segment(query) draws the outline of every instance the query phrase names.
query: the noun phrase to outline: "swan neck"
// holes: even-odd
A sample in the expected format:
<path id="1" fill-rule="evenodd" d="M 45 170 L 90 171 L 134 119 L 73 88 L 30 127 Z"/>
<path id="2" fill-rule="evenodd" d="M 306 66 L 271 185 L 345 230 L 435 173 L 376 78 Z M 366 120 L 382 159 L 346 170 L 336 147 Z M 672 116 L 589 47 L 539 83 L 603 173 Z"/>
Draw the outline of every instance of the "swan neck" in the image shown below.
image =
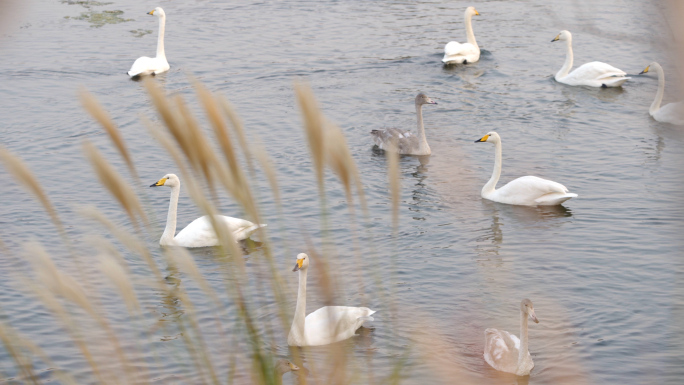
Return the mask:
<path id="1" fill-rule="evenodd" d="M 156 57 L 158 58 L 162 58 L 166 59 L 165 54 L 164 44 L 164 40 L 165 26 L 166 16 L 165 15 L 159 17 L 159 29 L 157 49 Z"/>
<path id="2" fill-rule="evenodd" d="M 528 315 L 521 310 L 520 335 L 520 347 L 518 361 L 518 368 L 522 368 L 528 356 Z"/>
<path id="3" fill-rule="evenodd" d="M 572 40 L 570 37 L 566 42 L 566 59 L 564 64 L 555 76 L 556 80 L 564 77 L 568 75 L 573 65 L 573 59 Z"/>
<path id="4" fill-rule="evenodd" d="M 290 334 L 296 337 L 299 341 L 303 340 L 305 333 L 306 304 L 306 302 L 307 268 L 299 270 L 299 285 L 297 302 L 293 322 L 291 327 Z"/>
<path id="5" fill-rule="evenodd" d="M 472 14 L 466 14 L 465 19 L 465 26 L 467 38 L 467 42 L 478 48 L 479 48 L 476 41 L 473 30 L 472 25 Z"/>
<path id="6" fill-rule="evenodd" d="M 168 211 L 166 227 L 160 241 L 161 244 L 171 244 L 175 235 L 177 215 L 177 209 L 179 197 L 180 190 L 180 186 L 178 185 L 171 188 L 171 196 L 169 206 L 169 211 Z"/>
<path id="7" fill-rule="evenodd" d="M 422 104 L 416 104 L 417 124 L 417 130 L 419 138 L 421 152 L 425 153 L 429 153 L 430 149 L 428 144 L 426 138 L 423 120 L 422 109 Z"/>
<path id="8" fill-rule="evenodd" d="M 649 110 L 649 112 L 651 115 L 658 111 L 661 105 L 664 93 L 665 84 L 664 73 L 663 69 L 659 66 L 655 66 L 656 71 L 658 75 L 658 88 L 656 96 Z"/>
<path id="9" fill-rule="evenodd" d="M 500 177 L 502 165 L 502 145 L 500 140 L 495 143 L 495 162 L 493 171 L 490 179 L 485 185 L 482 190 L 482 195 L 484 196 L 487 194 L 493 193 Z"/>

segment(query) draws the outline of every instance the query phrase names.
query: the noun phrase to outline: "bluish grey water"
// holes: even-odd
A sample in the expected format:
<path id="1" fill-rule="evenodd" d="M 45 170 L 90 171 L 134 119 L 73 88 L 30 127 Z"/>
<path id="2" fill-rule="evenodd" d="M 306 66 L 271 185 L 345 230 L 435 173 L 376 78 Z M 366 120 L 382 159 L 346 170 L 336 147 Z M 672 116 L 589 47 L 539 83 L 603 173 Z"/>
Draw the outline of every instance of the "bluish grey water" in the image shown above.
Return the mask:
<path id="1" fill-rule="evenodd" d="M 76 207 L 94 205 L 127 230 L 134 227 L 99 182 L 80 150 L 83 138 L 94 142 L 123 174 L 125 167 L 99 126 L 81 109 L 77 91 L 84 86 L 97 97 L 121 129 L 144 183 L 133 181 L 154 215 L 157 233 L 147 241 L 153 250 L 164 225 L 169 191 L 146 190 L 146 186 L 175 169 L 171 159 L 146 130 L 139 117 L 157 118 L 141 82 L 130 81 L 125 74 L 136 57 L 155 53 L 157 19 L 144 14 L 158 5 L 167 13 L 166 51 L 172 69 L 155 80 L 171 93 L 180 94 L 196 108 L 189 73 L 234 103 L 252 140 L 260 139 L 278 172 L 284 206 L 281 218 L 262 175 L 256 177 L 263 213 L 277 248 L 275 258 L 291 291 L 289 306 L 294 307 L 297 276 L 288 272 L 309 238 L 320 247 L 321 227 L 316 183 L 292 85 L 298 79 L 309 81 L 326 115 L 343 129 L 362 176 L 371 219 L 359 247 L 364 258 L 359 261 L 351 247 L 353 236 L 343 191 L 332 175 L 327 176 L 330 227 L 337 257 L 330 261 L 339 275 L 341 296 L 349 305 L 364 304 L 379 311 L 369 335 L 352 341 L 359 373 L 387 376 L 396 358 L 406 354 L 405 383 L 451 383 L 430 364 L 438 362 L 474 376 L 482 383 L 515 383 L 515 377 L 499 377 L 482 359 L 484 328 L 494 327 L 518 333 L 518 304 L 525 296 L 532 300 L 541 323 L 530 327 L 530 349 L 536 365 L 531 376 L 518 383 L 680 383 L 684 372 L 681 320 L 684 267 L 681 262 L 683 133 L 680 128 L 656 122 L 647 115 L 658 84 L 653 76 L 635 76 L 621 89 L 600 90 L 565 86 L 552 80 L 565 58 L 564 46 L 549 41 L 563 28 L 574 33 L 575 66 L 594 60 L 604 61 L 635 75 L 654 59 L 675 79 L 661 40 L 667 36 L 659 11 L 652 2 L 492 1 L 474 3 L 481 16 L 474 19 L 474 32 L 484 53 L 477 64 L 448 68 L 441 67 L 442 47 L 450 40 L 464 41 L 463 10 L 472 3 L 457 1 L 136 2 L 127 0 L 90 7 L 93 11 L 120 10 L 127 21 L 95 28 L 86 20 L 75 20 L 87 7 L 54 0 L 36 0 L 20 6 L 0 40 L 0 142 L 28 163 L 53 201 L 87 266 L 95 259 L 93 237 L 107 232 L 76 214 Z M 68 270 L 74 264 L 42 208 L 0 168 L 0 238 L 6 246 L 0 259 L 0 316 L 23 335 L 35 341 L 54 361 L 36 369 L 63 368 L 83 382 L 93 381 L 88 367 L 73 345 L 71 337 L 40 303 L 22 289 L 30 272 L 22 244 L 38 241 Z M 186 310 L 178 300 L 150 291 L 140 294 L 144 316 L 132 321 L 114 295 L 102 294 L 102 306 L 131 349 L 154 352 L 153 357 L 143 355 L 151 377 L 161 382 L 192 383 L 195 374 L 179 352 L 183 342 L 175 325 Z M 440 103 L 423 109 L 432 155 L 427 162 L 411 157 L 401 158 L 402 190 L 398 237 L 393 239 L 385 157 L 372 153 L 369 130 L 388 126 L 415 127 L 413 97 L 421 90 Z M 563 183 L 580 196 L 555 209 L 512 207 L 481 200 L 479 190 L 492 173 L 494 146 L 472 142 L 493 129 L 503 137 L 503 183 L 521 175 L 536 175 Z M 222 297 L 226 310 L 215 314 L 214 305 L 191 282 L 184 287 L 195 304 L 210 352 L 247 357 L 246 346 L 213 344 L 215 315 L 229 324 L 236 314 L 229 296 Z M 224 265 L 216 262 L 210 250 L 192 252 L 203 274 L 220 293 L 225 283 Z M 258 251 L 247 258 L 252 286 L 264 283 L 265 259 Z M 275 299 L 265 295 L 256 305 L 262 322 L 277 324 Z M 190 222 L 199 212 L 184 191 L 179 204 L 179 227 Z M 143 262 L 123 252 L 132 272 L 141 280 L 150 275 Z M 0 352 L 0 372 L 6 378 L 18 374 L 6 351 Z M 223 198 L 220 210 L 227 215 L 243 215 L 232 200 Z M 323 359 L 324 349 L 313 349 L 304 356 L 310 366 Z M 289 355 L 284 331 L 275 348 L 279 356 Z M 309 310 L 322 305 L 322 296 L 310 289 Z M 170 285 L 186 285 L 172 269 L 167 270 Z M 374 278 L 379 277 L 394 294 L 382 296 Z M 431 339 L 440 341 L 426 356 L 419 346 Z M 222 374 L 229 370 L 224 363 L 216 363 Z M 137 30 L 154 31 L 137 38 Z"/>

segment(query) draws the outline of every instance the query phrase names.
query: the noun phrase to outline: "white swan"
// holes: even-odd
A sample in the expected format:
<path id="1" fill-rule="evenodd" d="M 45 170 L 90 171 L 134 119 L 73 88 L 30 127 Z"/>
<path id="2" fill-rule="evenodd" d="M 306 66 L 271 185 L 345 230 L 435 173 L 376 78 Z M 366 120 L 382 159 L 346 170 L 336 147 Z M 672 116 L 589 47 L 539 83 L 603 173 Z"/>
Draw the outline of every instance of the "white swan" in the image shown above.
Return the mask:
<path id="1" fill-rule="evenodd" d="M 316 346 L 329 344 L 347 339 L 355 335 L 355 331 L 362 326 L 365 321 L 373 321 L 371 315 L 376 312 L 366 307 L 325 306 L 305 316 L 306 308 L 306 296 L 307 272 L 309 264 L 309 257 L 303 253 L 297 255 L 296 265 L 293 271 L 299 271 L 299 282 L 298 297 L 293 322 L 288 337 L 288 344 L 292 346 Z"/>
<path id="2" fill-rule="evenodd" d="M 159 19 L 159 31 L 156 57 L 152 58 L 146 57 L 140 57 L 134 62 L 131 68 L 127 73 L 131 77 L 154 74 L 154 75 L 162 73 L 166 71 L 170 68 L 165 55 L 164 44 L 164 35 L 166 18 L 165 13 L 161 7 L 157 7 L 148 13 L 150 15 L 156 15 Z"/>
<path id="3" fill-rule="evenodd" d="M 419 93 L 415 99 L 415 103 L 417 118 L 418 135 L 417 136 L 409 131 L 405 131 L 395 128 L 389 128 L 382 130 L 372 130 L 371 134 L 375 143 L 380 149 L 385 150 L 391 149 L 393 144 L 398 147 L 398 154 L 417 155 L 428 155 L 432 153 L 426 139 L 422 113 L 422 105 L 427 104 L 438 104 L 423 93 Z"/>
<path id="4" fill-rule="evenodd" d="M 652 62 L 640 74 L 648 73 L 650 68 L 653 67 L 657 73 L 658 77 L 658 88 L 656 96 L 649 109 L 649 114 L 657 121 L 665 123 L 669 123 L 675 125 L 684 125 L 684 101 L 667 104 L 661 107 L 665 84 L 664 72 L 661 66 L 656 62 Z"/>
<path id="5" fill-rule="evenodd" d="M 472 15 L 480 15 L 474 7 L 471 6 L 466 8 L 465 13 L 465 26 L 467 38 L 467 43 L 462 44 L 455 41 L 452 41 L 447 44 L 444 49 L 445 53 L 442 62 L 446 64 L 464 64 L 478 62 L 480 55 L 480 50 L 473 33 L 472 24 Z"/>
<path id="6" fill-rule="evenodd" d="M 180 191 L 180 179 L 174 174 L 167 174 L 161 179 L 150 186 L 151 187 L 167 186 L 171 188 L 171 196 L 166 226 L 165 230 L 160 240 L 160 245 L 164 246 L 199 247 L 219 246 L 220 242 L 215 232 L 209 216 L 203 216 L 193 221 L 182 230 L 174 237 L 176 226 L 177 207 Z M 224 225 L 227 231 L 230 231 L 236 241 L 247 239 L 251 234 L 259 228 L 267 225 L 263 224 L 255 224 L 247 220 L 220 215 L 216 215 L 215 219 Z"/>
<path id="7" fill-rule="evenodd" d="M 573 63 L 572 36 L 569 31 L 563 30 L 550 42 L 561 41 L 566 41 L 567 49 L 566 59 L 564 64 L 560 70 L 556 73 L 555 78 L 558 82 L 574 86 L 609 87 L 619 87 L 630 78 L 626 76 L 625 72 L 610 65 L 602 62 L 592 62 L 584 64 L 570 73 Z"/>
<path id="8" fill-rule="evenodd" d="M 519 376 L 528 376 L 534 366 L 534 364 L 528 349 L 528 315 L 535 323 L 539 323 L 534 311 L 533 303 L 528 299 L 524 299 L 521 303 L 521 314 L 520 339 L 508 332 L 491 328 L 485 329 L 485 339 L 484 358 L 487 363 L 495 369 L 499 371 L 515 374 Z"/>
<path id="9" fill-rule="evenodd" d="M 490 180 L 486 183 L 481 192 L 482 197 L 493 201 L 507 204 L 532 206 L 543 205 L 558 205 L 579 195 L 570 193 L 566 187 L 559 183 L 533 176 L 526 176 L 518 178 L 497 189 L 496 186 L 501 174 L 502 162 L 502 146 L 500 136 L 495 132 L 491 132 L 474 142 L 491 142 L 495 144 L 495 166 Z"/>

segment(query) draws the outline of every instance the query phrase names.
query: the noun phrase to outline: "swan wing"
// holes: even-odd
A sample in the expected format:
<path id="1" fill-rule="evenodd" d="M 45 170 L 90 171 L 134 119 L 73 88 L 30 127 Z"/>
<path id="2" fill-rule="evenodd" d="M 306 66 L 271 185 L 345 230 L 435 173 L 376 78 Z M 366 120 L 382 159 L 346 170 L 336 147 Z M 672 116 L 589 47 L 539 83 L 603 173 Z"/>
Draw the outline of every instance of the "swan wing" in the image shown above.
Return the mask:
<path id="1" fill-rule="evenodd" d="M 663 106 L 654 113 L 652 115 L 654 119 L 660 122 L 673 124 L 676 125 L 684 125 L 684 102 L 676 102 L 674 103 L 670 103 Z"/>
<path id="2" fill-rule="evenodd" d="M 310 346 L 323 345 L 332 343 L 352 337 L 357 329 L 362 326 L 364 322 L 374 320 L 371 316 L 375 311 L 365 307 L 331 306 L 326 306 L 315 311 L 306 316 L 305 321 L 305 339 Z"/>
<path id="3" fill-rule="evenodd" d="M 168 63 L 165 58 L 159 58 L 141 57 L 136 59 L 128 73 L 131 77 L 144 75 L 157 74 L 167 71 L 170 67 Z"/>
<path id="4" fill-rule="evenodd" d="M 372 130 L 371 133 L 375 144 L 382 150 L 387 150 L 392 143 L 396 143 L 400 154 L 410 154 L 418 150 L 419 146 L 419 142 L 418 137 L 411 132 L 402 130 L 395 128 L 388 128 L 383 130 Z"/>
<path id="5" fill-rule="evenodd" d="M 504 203 L 518 205 L 548 205 L 559 204 L 566 200 L 578 195 L 570 193 L 566 187 L 559 183 L 534 176 L 525 176 L 516 179 L 496 190 L 489 199 Z M 549 198 L 559 198 L 564 197 L 566 198 L 558 203 L 554 203 L 556 200 Z"/>
<path id="6" fill-rule="evenodd" d="M 517 364 L 520 346 L 520 340 L 514 335 L 506 331 L 491 328 L 485 329 L 485 339 L 484 358 L 487 363 L 495 369 L 504 372 L 515 373 L 517 368 Z"/>
<path id="7" fill-rule="evenodd" d="M 445 63 L 452 62 L 457 62 L 461 63 L 467 60 L 469 62 L 473 62 L 478 60 L 480 52 L 479 48 L 469 43 L 463 43 L 463 44 L 453 41 L 451 41 L 446 45 L 444 50 L 445 52 L 444 58 L 441 60 Z"/>
<path id="8" fill-rule="evenodd" d="M 177 234 L 174 238 L 175 243 L 179 246 L 188 247 L 201 247 L 218 246 L 220 243 L 209 216 L 203 216 L 193 221 Z M 236 241 L 245 239 L 257 229 L 266 225 L 258 225 L 243 219 L 217 215 L 215 219 L 223 224 L 233 235 Z"/>
<path id="9" fill-rule="evenodd" d="M 626 77 L 627 73 L 606 63 L 600 62 L 591 62 L 582 65 L 564 77 L 556 79 L 562 82 L 571 85 L 584 85 L 598 87 L 617 87 L 621 85 L 630 78 Z"/>

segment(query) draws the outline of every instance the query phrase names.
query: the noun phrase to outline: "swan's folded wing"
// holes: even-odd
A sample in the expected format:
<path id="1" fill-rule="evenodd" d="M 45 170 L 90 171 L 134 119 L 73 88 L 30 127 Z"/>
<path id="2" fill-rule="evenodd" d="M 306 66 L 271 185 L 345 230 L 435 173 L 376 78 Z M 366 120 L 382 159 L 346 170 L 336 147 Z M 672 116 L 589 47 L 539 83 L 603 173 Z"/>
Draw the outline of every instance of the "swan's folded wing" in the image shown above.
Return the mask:
<path id="1" fill-rule="evenodd" d="M 178 246 L 189 247 L 201 247 L 218 246 L 219 242 L 210 220 L 208 216 L 203 216 L 196 219 L 189 224 L 174 237 L 174 241 Z"/>
<path id="2" fill-rule="evenodd" d="M 146 57 L 140 57 L 134 62 L 131 68 L 128 72 L 129 76 L 145 75 L 149 74 L 154 71 L 155 63 L 156 63 L 154 58 Z"/>
<path id="3" fill-rule="evenodd" d="M 485 340 L 484 357 L 487 363 L 495 369 L 503 371 L 510 371 L 511 366 L 515 367 L 520 345 L 519 339 L 515 336 L 506 331 L 491 328 L 485 329 Z"/>
<path id="4" fill-rule="evenodd" d="M 387 128 L 383 130 L 372 130 L 371 135 L 373 136 L 374 142 L 380 149 L 387 149 L 389 145 L 393 142 L 400 146 L 402 139 L 408 138 L 414 135 L 409 131 L 405 131 L 395 128 Z"/>
<path id="5" fill-rule="evenodd" d="M 309 343 L 317 345 L 321 344 L 325 344 L 338 341 L 351 337 L 364 321 L 370 320 L 370 316 L 376 312 L 366 307 L 327 306 L 318 309 L 305 317 L 305 328 L 306 338 Z"/>
<path id="6" fill-rule="evenodd" d="M 464 56 L 473 54 L 477 53 L 477 49 L 472 44 L 468 43 L 463 43 L 463 44 L 453 41 L 447 44 L 444 49 L 445 53 L 445 57 L 450 56 L 455 56 L 459 55 Z"/>
<path id="7" fill-rule="evenodd" d="M 516 179 L 510 182 L 497 191 L 503 190 L 506 191 L 510 191 L 516 194 L 529 194 L 537 196 L 552 193 L 566 193 L 570 191 L 563 185 L 557 182 L 533 176 L 525 176 Z"/>
<path id="8" fill-rule="evenodd" d="M 675 103 L 670 103 L 663 106 L 657 111 L 653 115 L 655 119 L 661 122 L 668 123 L 676 125 L 684 125 L 684 102 L 673 102 Z"/>
<path id="9" fill-rule="evenodd" d="M 599 80 L 614 77 L 622 77 L 627 76 L 625 72 L 606 63 L 600 62 L 591 62 L 582 65 L 573 71 L 568 75 L 578 79 L 591 80 Z"/>

